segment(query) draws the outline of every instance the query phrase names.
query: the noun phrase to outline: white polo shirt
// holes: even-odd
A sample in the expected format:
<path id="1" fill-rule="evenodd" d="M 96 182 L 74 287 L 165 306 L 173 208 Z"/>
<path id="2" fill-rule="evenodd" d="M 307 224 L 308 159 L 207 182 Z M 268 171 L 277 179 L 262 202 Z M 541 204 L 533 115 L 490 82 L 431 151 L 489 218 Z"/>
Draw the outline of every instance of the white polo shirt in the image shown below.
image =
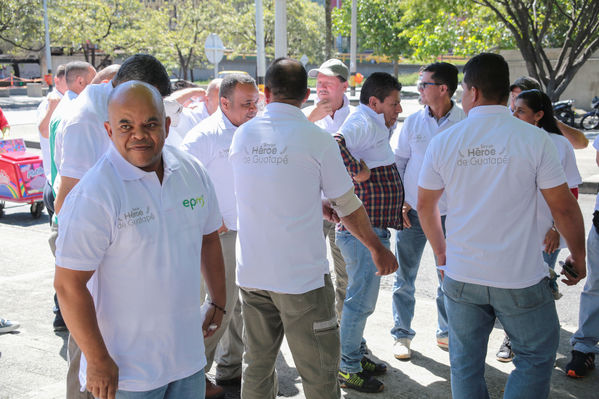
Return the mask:
<path id="1" fill-rule="evenodd" d="M 582 182 L 577 166 L 573 147 L 567 139 L 561 135 L 548 133 L 542 129 L 540 134 L 548 134 L 551 140 L 555 146 L 566 177 L 566 181 L 569 188 L 577 188 Z M 539 226 L 539 232 L 541 236 L 541 244 L 542 250 L 546 249 L 543 243 L 546 234 L 553 225 L 553 217 L 549 207 L 540 191 L 538 193 L 538 203 L 539 205 L 537 215 Z M 559 248 L 566 248 L 567 244 L 561 235 Z"/>
<path id="2" fill-rule="evenodd" d="M 112 144 L 103 123 L 108 120 L 108 98 L 113 89 L 112 82 L 88 85 L 72 104 L 72 114 L 64 120 L 63 141 L 63 148 L 61 160 L 61 176 L 79 179 L 95 164 Z"/>
<path id="3" fill-rule="evenodd" d="M 228 158 L 230 146 L 237 127 L 233 125 L 220 109 L 218 110 L 190 131 L 182 142 L 181 149 L 197 158 L 206 168 L 215 188 L 220 210 L 225 224 L 229 230 L 237 230 L 237 214 L 235 192 L 233 182 L 233 170 Z"/>
<path id="4" fill-rule="evenodd" d="M 40 142 L 40 148 L 42 153 L 42 157 L 44 173 L 48 182 L 52 181 L 51 180 L 51 168 L 50 164 L 51 154 L 50 148 L 49 139 L 42 136 L 38 130 Z M 47 95 L 37 107 L 36 115 L 37 123 L 41 122 L 47 111 L 48 107 L 48 100 Z M 52 91 L 48 95 L 53 94 L 57 95 L 62 100 L 63 94 L 54 87 Z"/>
<path id="5" fill-rule="evenodd" d="M 234 135 L 229 157 L 232 163 L 238 210 L 237 282 L 240 287 L 273 291 L 281 293 L 299 294 L 324 286 L 323 276 L 329 273 L 324 237 L 322 233 L 322 213 L 321 190 L 327 198 L 337 198 L 351 189 L 353 185 L 342 160 L 339 148 L 332 136 L 309 121 L 298 107 L 282 103 L 272 103 L 267 106 L 264 114 L 245 123 L 237 129 Z"/>
<path id="6" fill-rule="evenodd" d="M 447 233 L 446 272 L 449 277 L 459 281 L 501 288 L 517 289 L 532 286 L 548 275 L 538 245 L 539 236 L 537 218 L 538 189 L 553 188 L 565 182 L 565 176 L 554 145 L 547 134 L 540 134 L 539 129 L 512 116 L 505 106 L 480 106 L 472 109 L 465 120 L 433 138 L 427 150 L 420 175 L 419 186 L 431 190 L 444 189 L 447 196 L 447 208 L 446 229 Z"/>
<path id="7" fill-rule="evenodd" d="M 69 90 L 67 90 L 52 115 L 49 126 L 49 139 L 51 155 L 51 180 L 52 186 L 56 178 L 60 173 L 60 169 L 62 157 L 63 129 L 62 121 L 69 116 L 72 110 L 73 101 L 77 98 L 77 94 Z M 55 194 L 54 187 L 53 190 Z"/>
<path id="8" fill-rule="evenodd" d="M 599 136 L 597 136 L 593 142 L 593 146 L 598 152 L 599 150 Z M 599 210 L 599 194 L 598 194 L 596 199 L 595 210 Z"/>
<path id="9" fill-rule="evenodd" d="M 359 104 L 355 111 L 346 120 L 339 131 L 345 139 L 346 147 L 357 160 L 363 160 L 370 170 L 377 167 L 390 165 L 394 163 L 394 155 L 389 143 L 390 135 L 392 130 L 386 126 L 383 113 L 378 114 L 370 108 L 363 104 Z"/>
<path id="10" fill-rule="evenodd" d="M 130 391 L 148 391 L 193 374 L 205 366 L 201 310 L 201 265 L 202 237 L 217 230 L 222 223 L 214 190 L 206 172 L 194 158 L 177 149 L 167 147 L 163 149 L 164 177 L 161 185 L 156 174 L 143 171 L 127 162 L 114 147 L 110 149 L 76 186 L 67 197 L 62 209 L 57 243 L 56 262 L 60 267 L 83 271 L 96 271 L 87 286 L 94 300 L 99 328 L 109 353 L 119 367 L 119 389 Z M 85 387 L 87 362 L 82 354 L 79 378 Z"/>
<path id="11" fill-rule="evenodd" d="M 428 106 L 411 115 L 405 120 L 401 130 L 396 129 L 392 136 L 390 143 L 395 156 L 395 160 L 404 186 L 405 196 L 405 202 L 411 206 L 415 211 L 417 207 L 418 187 L 418 179 L 427 147 L 433 137 L 464 119 L 466 116 L 463 110 L 454 103 L 448 114 L 446 114 L 440 124 L 437 121 L 430 113 Z M 446 214 L 445 196 L 443 195 L 439 202 L 439 208 L 442 215 Z"/>
<path id="12" fill-rule="evenodd" d="M 352 106 L 349 101 L 346 95 L 343 95 L 343 104 L 341 108 L 336 111 L 332 118 L 329 114 L 322 119 L 315 122 L 316 125 L 323 129 L 332 134 L 338 133 L 342 125 L 350 114 L 354 112 L 356 107 Z M 317 97 L 315 100 L 315 105 L 309 106 L 302 109 L 302 111 L 307 118 L 316 107 L 316 103 L 319 101 Z"/>

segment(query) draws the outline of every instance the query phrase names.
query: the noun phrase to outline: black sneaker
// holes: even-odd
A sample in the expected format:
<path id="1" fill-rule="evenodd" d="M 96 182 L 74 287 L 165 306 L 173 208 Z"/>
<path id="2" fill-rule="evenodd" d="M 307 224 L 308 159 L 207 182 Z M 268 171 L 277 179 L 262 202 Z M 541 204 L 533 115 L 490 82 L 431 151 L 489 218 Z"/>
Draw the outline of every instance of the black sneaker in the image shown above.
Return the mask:
<path id="1" fill-rule="evenodd" d="M 364 373 L 372 376 L 385 374 L 387 370 L 387 365 L 384 363 L 377 363 L 368 358 L 365 355 L 361 360 L 361 365 Z"/>
<path id="2" fill-rule="evenodd" d="M 505 338 L 496 355 L 496 359 L 501 362 L 510 362 L 513 360 L 514 354 L 511 348 L 511 343 L 509 337 L 505 334 Z"/>
<path id="3" fill-rule="evenodd" d="M 338 377 L 341 388 L 352 389 L 362 392 L 369 393 L 375 393 L 382 392 L 384 388 L 384 384 L 378 380 L 373 377 L 362 372 L 356 373 L 345 373 L 339 370 Z"/>
<path id="4" fill-rule="evenodd" d="M 566 365 L 566 372 L 569 377 L 577 378 L 581 378 L 585 376 L 589 371 L 595 368 L 594 359 L 595 361 L 595 353 L 584 353 L 576 350 L 572 350 L 572 358 L 570 362 Z"/>

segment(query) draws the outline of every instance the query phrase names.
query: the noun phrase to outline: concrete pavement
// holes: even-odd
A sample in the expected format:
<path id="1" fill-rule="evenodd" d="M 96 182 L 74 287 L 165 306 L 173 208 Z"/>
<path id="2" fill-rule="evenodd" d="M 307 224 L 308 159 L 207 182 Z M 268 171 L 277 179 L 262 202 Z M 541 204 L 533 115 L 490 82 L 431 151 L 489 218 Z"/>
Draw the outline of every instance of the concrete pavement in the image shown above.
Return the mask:
<path id="1" fill-rule="evenodd" d="M 36 220 L 31 218 L 28 207 L 9 203 L 5 216 L 0 222 L 1 261 L 0 266 L 0 317 L 18 320 L 22 324 L 18 332 L 0 335 L 0 399 L 50 398 L 64 398 L 64 377 L 66 373 L 66 334 L 52 332 L 53 258 L 46 243 L 49 231 L 47 214 Z M 436 313 L 434 299 L 437 285 L 432 252 L 427 245 L 417 281 L 416 309 L 413 327 L 417 333 L 412 345 L 414 353 L 411 361 L 404 362 L 394 359 L 392 353 L 393 340 L 388 332 L 392 326 L 391 299 L 392 276 L 383 277 L 376 312 L 369 318 L 365 335 L 374 357 L 387 362 L 390 371 L 380 379 L 386 384 L 385 392 L 374 396 L 381 398 L 450 398 L 450 374 L 448 353 L 435 346 Z M 563 371 L 571 349 L 567 340 L 576 329 L 578 314 L 578 299 L 583 286 L 567 287 L 560 285 L 564 297 L 556 303 L 562 326 L 557 362 L 553 372 L 551 398 L 589 398 L 599 391 L 599 371 L 582 380 L 574 380 L 565 376 Z M 498 326 L 491 334 L 487 355 L 486 374 L 491 398 L 502 398 L 504 385 L 514 365 L 497 362 L 494 356 L 503 338 L 503 332 Z M 301 383 L 288 348 L 284 343 L 277 363 L 281 394 L 286 397 L 304 398 Z M 14 119 L 12 137 L 22 136 L 30 143 L 39 143 L 31 111 L 8 111 L 9 120 Z M 594 162 L 595 151 L 590 145 L 588 149 L 575 151 L 583 180 L 590 182 L 599 170 Z M 582 194 L 579 202 L 584 215 L 586 231 L 590 229 L 595 196 Z M 415 100 L 403 100 L 404 113 L 411 113 L 419 107 Z M 373 396 L 350 391 L 342 391 L 345 398 L 363 398 Z M 238 398 L 238 393 L 232 391 L 227 393 L 227 398 Z M 562 251 L 559 259 L 564 259 L 568 251 Z M 588 136 L 591 141 L 595 133 Z"/>

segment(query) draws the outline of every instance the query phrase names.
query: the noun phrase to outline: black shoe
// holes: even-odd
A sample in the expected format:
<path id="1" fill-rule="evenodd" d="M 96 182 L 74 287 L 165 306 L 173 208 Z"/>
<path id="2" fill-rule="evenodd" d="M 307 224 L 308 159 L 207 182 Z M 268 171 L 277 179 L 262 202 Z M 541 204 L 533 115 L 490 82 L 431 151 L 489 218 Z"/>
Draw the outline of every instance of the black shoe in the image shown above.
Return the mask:
<path id="1" fill-rule="evenodd" d="M 387 370 L 387 365 L 384 363 L 377 363 L 368 358 L 365 355 L 361 360 L 361 365 L 364 373 L 373 376 L 385 374 Z"/>
<path id="2" fill-rule="evenodd" d="M 514 354 L 511 348 L 511 343 L 509 337 L 505 334 L 505 338 L 496 355 L 496 359 L 501 362 L 510 362 L 514 359 Z"/>
<path id="3" fill-rule="evenodd" d="M 384 384 L 370 375 L 366 375 L 364 372 L 356 373 L 345 373 L 339 370 L 338 377 L 341 388 L 352 389 L 362 392 L 369 393 L 375 393 L 382 392 L 384 388 Z"/>
<path id="4" fill-rule="evenodd" d="M 595 368 L 595 364 L 594 363 L 595 357 L 594 353 L 584 353 L 576 350 L 572 350 L 572 358 L 570 362 L 566 365 L 566 374 L 570 377 L 577 378 L 581 378 L 585 376 L 589 371 Z"/>
<path id="5" fill-rule="evenodd" d="M 68 331 L 68 329 L 59 311 L 57 314 L 56 312 L 55 318 L 53 322 L 53 328 L 55 332 L 66 331 Z"/>

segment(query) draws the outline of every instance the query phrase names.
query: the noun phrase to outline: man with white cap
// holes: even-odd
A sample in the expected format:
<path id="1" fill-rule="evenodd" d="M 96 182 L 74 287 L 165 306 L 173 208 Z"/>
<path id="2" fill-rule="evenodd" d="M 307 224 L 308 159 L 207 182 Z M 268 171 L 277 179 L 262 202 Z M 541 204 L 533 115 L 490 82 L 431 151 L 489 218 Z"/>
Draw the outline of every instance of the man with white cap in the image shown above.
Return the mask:
<path id="1" fill-rule="evenodd" d="M 307 107 L 302 110 L 309 120 L 321 128 L 332 134 L 337 133 L 345 120 L 356 108 L 350 105 L 349 100 L 345 94 L 348 86 L 349 70 L 343 62 L 337 59 L 329 59 L 317 69 L 311 69 L 308 73 L 309 77 L 317 78 L 316 86 L 317 98 L 314 105 Z M 323 228 L 325 236 L 329 239 L 330 247 L 334 262 L 335 280 L 335 298 L 337 315 L 340 320 L 347 286 L 347 274 L 344 260 L 340 250 L 335 243 L 335 224 L 327 220 L 323 220 Z"/>

